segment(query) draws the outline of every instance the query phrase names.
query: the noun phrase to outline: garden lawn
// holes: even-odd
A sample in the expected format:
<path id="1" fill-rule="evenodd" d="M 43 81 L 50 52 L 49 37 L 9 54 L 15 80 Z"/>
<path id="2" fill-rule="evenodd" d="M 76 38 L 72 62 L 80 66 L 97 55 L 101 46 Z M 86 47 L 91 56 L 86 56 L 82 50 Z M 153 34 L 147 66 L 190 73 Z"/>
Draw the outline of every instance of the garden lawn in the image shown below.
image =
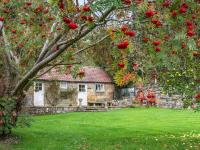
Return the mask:
<path id="1" fill-rule="evenodd" d="M 200 150 L 200 113 L 196 113 L 192 111 L 184 110 L 156 109 L 158 108 L 132 108 L 128 109 L 124 109 L 105 112 L 77 112 L 55 115 L 37 116 L 33 117 L 34 122 L 30 128 L 18 128 L 13 131 L 13 133 L 21 138 L 21 140 L 18 144 L 12 145 L 2 145 L 1 143 L 0 149 L 4 149 L 25 150 L 135 150 L 133 149 L 142 150 L 183 150 L 187 149 L 196 150 Z"/>

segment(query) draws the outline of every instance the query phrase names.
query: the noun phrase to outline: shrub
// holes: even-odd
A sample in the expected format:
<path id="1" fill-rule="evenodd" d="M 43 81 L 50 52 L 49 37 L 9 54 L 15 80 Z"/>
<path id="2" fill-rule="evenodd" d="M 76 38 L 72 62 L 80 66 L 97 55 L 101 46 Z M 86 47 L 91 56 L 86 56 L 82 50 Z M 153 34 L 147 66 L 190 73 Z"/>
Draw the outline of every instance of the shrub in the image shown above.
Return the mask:
<path id="1" fill-rule="evenodd" d="M 16 126 L 17 116 L 17 114 L 15 110 L 16 106 L 16 102 L 15 99 L 7 98 L 2 97 L 1 99 L 0 97 L 0 135 L 4 135 L 9 134 L 11 133 L 11 129 L 15 126 Z"/>
<path id="2" fill-rule="evenodd" d="M 192 101 L 189 99 L 184 99 L 183 102 L 183 108 L 187 108 L 192 105 Z"/>

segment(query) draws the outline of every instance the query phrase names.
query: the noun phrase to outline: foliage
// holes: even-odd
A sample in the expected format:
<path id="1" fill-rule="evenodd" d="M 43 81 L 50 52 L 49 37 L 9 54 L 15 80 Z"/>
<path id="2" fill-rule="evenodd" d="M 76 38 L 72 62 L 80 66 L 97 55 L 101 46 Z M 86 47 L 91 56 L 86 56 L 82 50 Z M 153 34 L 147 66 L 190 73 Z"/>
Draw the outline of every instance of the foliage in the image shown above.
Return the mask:
<path id="1" fill-rule="evenodd" d="M 48 85 L 47 90 L 46 88 L 45 96 L 48 103 L 49 104 L 52 106 L 55 106 L 59 103 L 60 99 L 60 98 L 59 94 L 60 96 L 59 82 L 55 81 L 51 81 L 53 82 L 49 82 Z"/>
<path id="2" fill-rule="evenodd" d="M 183 108 L 187 108 L 192 106 L 192 102 L 191 99 L 184 99 L 183 102 Z"/>
<path id="3" fill-rule="evenodd" d="M 8 133 L 10 133 L 12 128 L 16 126 L 16 120 L 17 114 L 15 110 L 16 104 L 15 106 L 16 102 L 14 99 L 10 99 L 2 97 L 1 99 L 0 97 L 0 135 L 10 134 Z"/>
<path id="4" fill-rule="evenodd" d="M 132 16 L 135 20 L 133 22 L 129 21 L 112 29 L 111 38 L 114 42 L 112 50 L 112 54 L 115 58 L 112 65 L 115 73 L 115 78 L 118 78 L 120 72 L 124 72 L 123 76 L 127 75 L 124 73 L 130 71 L 141 78 L 136 77 L 135 83 L 140 79 L 142 79 L 144 83 L 150 83 L 157 78 L 159 84 L 163 87 L 165 91 L 171 94 L 179 93 L 180 94 L 191 98 L 197 92 L 200 85 L 199 79 L 200 75 L 200 52 L 199 37 L 200 33 L 199 31 L 200 27 L 198 21 L 200 19 L 199 6 L 200 6 L 199 1 L 194 0 L 182 1 L 181 0 L 175 1 L 165 1 L 157 0 L 159 1 L 147 2 L 148 1 L 133 2 L 131 8 Z M 129 82 L 124 82 L 122 77 L 116 84 L 120 86 L 125 86 Z M 127 17 L 126 13 L 117 17 L 119 20 L 123 20 Z M 139 75 L 137 70 L 140 70 L 145 73 Z M 124 41 L 127 41 L 128 46 L 122 45 Z M 130 31 L 136 32 L 130 36 Z M 194 31 L 194 35 L 190 33 Z"/>

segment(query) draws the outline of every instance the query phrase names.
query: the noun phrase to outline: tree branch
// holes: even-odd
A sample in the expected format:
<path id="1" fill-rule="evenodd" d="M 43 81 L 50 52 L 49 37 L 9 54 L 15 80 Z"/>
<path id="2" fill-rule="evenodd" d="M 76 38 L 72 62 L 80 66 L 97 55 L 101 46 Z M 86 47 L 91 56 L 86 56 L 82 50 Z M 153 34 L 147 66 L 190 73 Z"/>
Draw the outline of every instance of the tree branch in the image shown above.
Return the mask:
<path id="1" fill-rule="evenodd" d="M 18 83 L 15 88 L 12 92 L 12 96 L 16 96 L 17 95 L 21 93 L 19 92 L 23 92 L 25 86 L 26 86 L 30 79 L 32 79 L 38 72 L 40 70 L 43 68 L 50 62 L 56 58 L 61 54 L 69 47 L 73 44 L 78 41 L 89 33 L 94 29 L 96 28 L 96 25 L 93 25 L 93 26 L 84 32 L 79 36 L 73 39 L 69 42 L 66 44 L 61 46 L 59 50 L 55 52 L 46 58 L 42 60 L 37 64 L 34 65 L 32 69 L 28 72 L 26 74 Z M 104 13 L 99 21 L 101 22 L 116 8 L 113 6 L 105 12 L 105 15 Z"/>
<path id="2" fill-rule="evenodd" d="M 75 55 L 81 53 L 81 52 L 86 50 L 90 48 L 95 46 L 97 44 L 101 42 L 106 39 L 106 38 L 110 36 L 111 35 L 107 35 L 103 37 L 103 38 L 96 42 L 90 45 L 89 46 L 82 49 L 72 54 Z"/>

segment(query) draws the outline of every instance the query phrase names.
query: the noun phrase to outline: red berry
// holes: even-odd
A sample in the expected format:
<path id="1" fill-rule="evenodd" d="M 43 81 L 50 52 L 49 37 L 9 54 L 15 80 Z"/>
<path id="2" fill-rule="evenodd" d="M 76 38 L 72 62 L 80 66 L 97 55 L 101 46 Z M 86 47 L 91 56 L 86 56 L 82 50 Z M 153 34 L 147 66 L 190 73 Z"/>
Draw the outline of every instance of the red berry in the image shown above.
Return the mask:
<path id="1" fill-rule="evenodd" d="M 124 68 L 125 64 L 123 63 L 118 63 L 117 65 L 119 66 L 117 67 Z"/>
<path id="2" fill-rule="evenodd" d="M 94 18 L 92 16 L 88 16 L 87 19 L 89 22 L 93 22 Z"/>
<path id="3" fill-rule="evenodd" d="M 179 10 L 180 13 L 184 13 L 188 10 L 184 7 L 181 7 Z"/>
<path id="4" fill-rule="evenodd" d="M 154 16 L 155 12 L 151 10 L 147 10 L 145 13 L 147 18 L 150 18 Z"/>
<path id="5" fill-rule="evenodd" d="M 125 24 L 121 26 L 121 30 L 124 32 L 127 31 L 128 27 L 128 25 L 125 25 Z"/>
<path id="6" fill-rule="evenodd" d="M 2 120 L 0 120 L 0 125 L 1 127 L 4 123 L 4 121 Z"/>
<path id="7" fill-rule="evenodd" d="M 132 31 L 127 31 L 126 30 L 125 35 L 132 37 L 134 37 L 136 34 L 136 32 Z"/>
<path id="8" fill-rule="evenodd" d="M 126 5 L 130 5 L 131 4 L 131 0 L 122 0 L 122 4 L 123 3 Z"/>
<path id="9" fill-rule="evenodd" d="M 71 23 L 72 21 L 72 20 L 66 17 L 63 17 L 63 21 L 67 24 Z"/>
<path id="10" fill-rule="evenodd" d="M 184 43 L 182 43 L 181 46 L 182 49 L 185 49 L 186 48 L 186 44 Z"/>
<path id="11" fill-rule="evenodd" d="M 145 37 L 141 40 L 146 43 L 147 42 L 149 41 L 149 38 L 145 38 Z"/>
<path id="12" fill-rule="evenodd" d="M 62 10 L 64 10 L 65 6 L 63 0 L 62 0 L 58 3 L 58 7 Z"/>
<path id="13" fill-rule="evenodd" d="M 87 16 L 83 15 L 85 16 L 81 16 L 81 19 L 86 20 L 87 20 Z"/>
<path id="14" fill-rule="evenodd" d="M 0 21 L 3 22 L 4 20 L 4 18 L 2 17 L 0 17 Z"/>
<path id="15" fill-rule="evenodd" d="M 75 23 L 69 23 L 68 26 L 69 28 L 74 30 L 74 29 L 78 28 L 78 25 Z"/>
<path id="16" fill-rule="evenodd" d="M 156 52 L 160 52 L 162 50 L 160 48 L 156 47 L 155 50 Z"/>
<path id="17" fill-rule="evenodd" d="M 200 55 L 200 53 L 196 52 L 198 51 L 193 51 L 193 56 L 195 57 L 199 57 Z"/>
<path id="18" fill-rule="evenodd" d="M 126 49 L 128 47 L 129 43 L 128 41 L 123 41 L 125 42 L 122 42 L 118 44 L 117 45 L 118 48 L 121 49 Z"/>
<path id="19" fill-rule="evenodd" d="M 177 14 L 176 10 L 173 10 L 172 12 L 172 16 L 175 17 L 177 16 Z"/>
<path id="20" fill-rule="evenodd" d="M 187 32 L 187 36 L 191 37 L 195 35 L 195 32 L 191 30 Z"/>
<path id="21" fill-rule="evenodd" d="M 169 7 L 170 5 L 170 1 L 166 0 L 165 0 L 162 5 L 164 7 Z"/>
<path id="22" fill-rule="evenodd" d="M 180 6 L 187 9 L 188 7 L 189 6 L 185 3 L 184 3 Z"/>
<path id="23" fill-rule="evenodd" d="M 84 5 L 86 6 L 83 6 L 82 10 L 85 12 L 89 12 L 91 10 L 89 6 L 88 5 Z"/>
<path id="24" fill-rule="evenodd" d="M 5 13 L 10 13 L 10 9 L 6 8 L 2 11 Z"/>
<path id="25" fill-rule="evenodd" d="M 192 26 L 193 25 L 192 21 L 188 20 L 185 22 L 187 26 Z"/>
<path id="26" fill-rule="evenodd" d="M 27 7 L 28 6 L 31 6 L 32 4 L 32 2 L 26 2 Z"/>
<path id="27" fill-rule="evenodd" d="M 157 46 L 161 44 L 161 42 L 159 41 L 154 41 L 152 44 L 155 46 Z"/>
<path id="28" fill-rule="evenodd" d="M 15 34 L 17 31 L 15 30 L 10 31 Z"/>

